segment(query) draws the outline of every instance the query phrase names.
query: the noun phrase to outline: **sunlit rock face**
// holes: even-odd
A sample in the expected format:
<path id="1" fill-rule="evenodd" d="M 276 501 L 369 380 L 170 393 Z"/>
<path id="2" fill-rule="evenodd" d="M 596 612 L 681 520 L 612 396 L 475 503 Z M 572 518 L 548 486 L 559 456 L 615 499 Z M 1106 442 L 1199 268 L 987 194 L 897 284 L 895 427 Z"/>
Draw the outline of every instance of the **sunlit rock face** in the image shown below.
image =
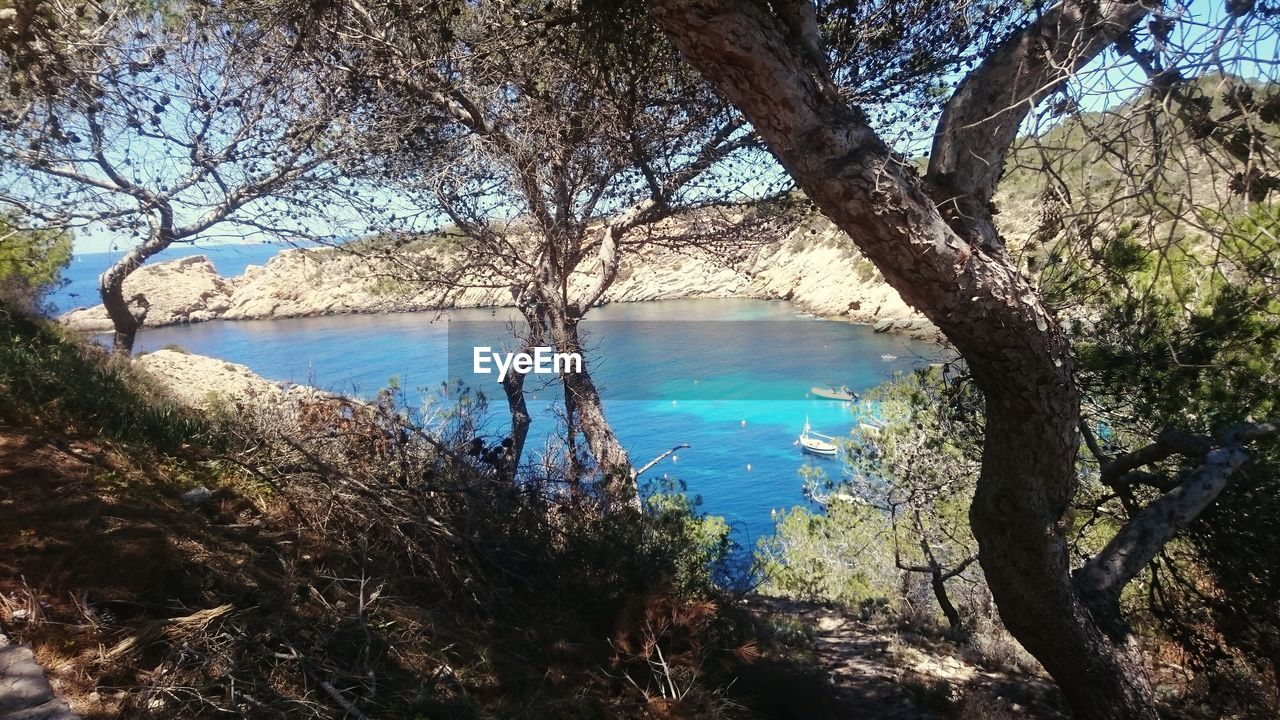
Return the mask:
<path id="1" fill-rule="evenodd" d="M 222 279 L 207 258 L 199 256 L 143 267 L 125 282 L 126 296 L 144 294 L 150 303 L 145 328 L 218 319 L 266 319 L 356 313 L 410 312 L 449 308 L 504 306 L 511 303 L 511 292 L 501 287 L 442 288 L 400 278 L 411 277 L 414 264 L 448 262 L 425 253 L 404 254 L 395 261 L 351 254 L 332 249 L 285 250 L 262 266 L 249 266 L 241 277 Z M 785 299 L 813 315 L 876 324 L 878 329 L 899 331 L 928 338 L 937 334 L 933 326 L 909 308 L 845 235 L 821 218 L 813 218 L 782 238 L 752 247 L 733 263 L 708 254 L 651 247 L 625 257 L 616 279 L 602 300 L 606 302 L 635 302 L 687 298 L 732 298 Z M 99 306 L 70 312 L 61 318 L 65 324 L 88 332 L 112 329 L 104 309 Z M 595 280 L 596 267 L 584 261 L 582 271 L 571 277 L 571 290 L 583 295 Z"/>

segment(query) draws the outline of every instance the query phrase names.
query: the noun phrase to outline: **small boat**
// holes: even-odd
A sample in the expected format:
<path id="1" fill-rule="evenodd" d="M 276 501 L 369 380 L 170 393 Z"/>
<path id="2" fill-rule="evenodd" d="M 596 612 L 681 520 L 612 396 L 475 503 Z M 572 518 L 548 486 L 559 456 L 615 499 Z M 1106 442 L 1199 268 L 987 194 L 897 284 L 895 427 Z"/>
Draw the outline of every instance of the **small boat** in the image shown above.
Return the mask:
<path id="1" fill-rule="evenodd" d="M 799 437 L 799 443 L 804 451 L 823 456 L 835 456 L 839 450 L 834 437 L 812 431 L 807 419 L 804 428 Z"/>
<path id="2" fill-rule="evenodd" d="M 898 359 L 896 355 L 886 353 L 881 355 L 881 359 L 884 361 L 890 361 Z"/>
<path id="3" fill-rule="evenodd" d="M 811 387 L 811 393 L 816 396 L 829 399 L 845 401 L 857 401 L 858 397 L 856 393 L 852 392 L 847 386 L 842 386 L 838 388 L 832 386 L 827 388 L 815 387 Z"/>

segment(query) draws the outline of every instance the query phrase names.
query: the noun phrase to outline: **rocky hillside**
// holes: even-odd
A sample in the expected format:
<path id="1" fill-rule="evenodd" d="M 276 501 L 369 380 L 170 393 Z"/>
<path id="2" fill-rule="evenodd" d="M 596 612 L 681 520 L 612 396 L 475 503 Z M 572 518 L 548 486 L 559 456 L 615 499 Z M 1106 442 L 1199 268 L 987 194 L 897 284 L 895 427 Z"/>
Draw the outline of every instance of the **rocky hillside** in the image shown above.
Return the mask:
<path id="1" fill-rule="evenodd" d="M 785 299 L 814 314 L 876 325 L 879 331 L 894 329 L 923 336 L 935 333 L 931 325 L 908 307 L 845 235 L 821 218 L 814 218 L 781 240 L 761 246 L 742 261 L 729 266 L 712 257 L 655 250 L 626 261 L 605 300 L 609 302 L 631 302 L 683 298 L 740 298 Z M 399 280 L 392 265 L 332 249 L 284 251 L 263 266 L 252 266 L 239 278 L 221 278 L 208 258 L 198 256 L 142 268 L 126 282 L 126 296 L 143 293 L 151 304 L 144 325 L 152 327 L 217 319 L 269 319 L 351 313 L 409 312 L 436 309 L 441 305 L 439 289 Z M 450 307 L 490 307 L 510 303 L 510 294 L 504 289 L 474 288 L 452 294 L 445 304 Z M 86 331 L 110 330 L 110 323 L 102 306 L 72 311 L 61 318 L 66 325 Z M 585 286 L 592 278 L 582 275 L 576 279 Z"/>

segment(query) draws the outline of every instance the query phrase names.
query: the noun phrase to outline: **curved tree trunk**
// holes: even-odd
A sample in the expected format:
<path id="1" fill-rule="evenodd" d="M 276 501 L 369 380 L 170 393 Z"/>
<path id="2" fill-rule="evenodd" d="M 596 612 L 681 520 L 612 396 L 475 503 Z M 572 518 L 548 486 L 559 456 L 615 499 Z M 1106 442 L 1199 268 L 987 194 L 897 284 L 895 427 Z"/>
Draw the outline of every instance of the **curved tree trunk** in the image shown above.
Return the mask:
<path id="1" fill-rule="evenodd" d="M 532 422 L 524 392 L 525 375 L 517 372 L 510 372 L 501 380 L 511 420 L 511 430 L 508 438 L 509 444 L 504 453 L 499 470 L 500 476 L 509 481 L 515 480 L 523 455 L 523 451 Z M 525 340 L 522 352 L 529 352 L 533 347 L 543 344 L 546 334 L 545 321 L 538 313 L 535 305 L 522 303 L 518 292 L 515 296 L 520 310 L 528 326 L 528 336 Z"/>
<path id="2" fill-rule="evenodd" d="M 99 286 L 100 297 L 113 326 L 112 353 L 120 357 L 129 357 L 132 353 L 137 332 L 143 321 L 142 313 L 136 314 L 128 301 L 124 298 L 122 285 L 124 280 L 109 279 L 105 273 L 100 279 Z"/>
<path id="3" fill-rule="evenodd" d="M 937 325 L 964 356 L 986 397 L 988 419 L 982 470 L 970 516 L 982 564 L 1005 625 L 1052 674 L 1079 718 L 1155 718 L 1152 693 L 1136 643 L 1115 617 L 1094 617 L 1071 579 L 1065 539 L 1069 503 L 1076 489 L 1078 396 L 1067 338 L 1032 288 L 981 227 L 961 235 L 944 219 L 914 170 L 895 156 L 868 125 L 861 111 L 844 104 L 812 57 L 821 55 L 817 39 L 770 13 L 764 5 L 717 0 L 651 0 L 650 9 L 685 57 L 737 105 L 797 183 L 833 223 L 847 232 L 903 298 Z M 783 5 L 813 11 L 809 3 L 791 0 Z"/>
<path id="4" fill-rule="evenodd" d="M 115 355 L 128 358 L 132 353 L 136 335 L 143 324 L 148 306 L 145 297 L 125 298 L 123 286 L 125 281 L 152 253 L 143 253 L 141 246 L 127 255 L 102 274 L 99 279 L 99 293 L 105 309 L 114 326 L 112 351 Z"/>
<path id="5" fill-rule="evenodd" d="M 527 402 L 524 393 L 525 374 L 510 372 L 502 380 L 503 391 L 507 399 L 509 413 L 511 418 L 510 444 L 504 451 L 498 470 L 500 477 L 508 481 L 513 481 L 517 473 L 532 420 L 528 410 Z"/>
<path id="6" fill-rule="evenodd" d="M 930 572 L 930 584 L 936 600 L 947 621 L 952 634 L 958 637 L 964 633 L 963 623 L 960 614 L 950 599 L 946 589 L 944 575 L 940 567 L 934 566 Z"/>
<path id="7" fill-rule="evenodd" d="M 170 228 L 172 224 L 172 214 L 167 207 L 161 208 L 161 218 L 159 224 L 154 226 L 150 237 L 126 254 L 99 277 L 99 292 L 105 309 L 113 324 L 113 354 L 122 357 L 129 357 L 132 353 L 137 332 L 142 326 L 149 306 L 145 297 L 126 298 L 124 294 L 124 284 L 127 278 L 144 264 L 147 260 L 170 246 L 175 241 Z"/>

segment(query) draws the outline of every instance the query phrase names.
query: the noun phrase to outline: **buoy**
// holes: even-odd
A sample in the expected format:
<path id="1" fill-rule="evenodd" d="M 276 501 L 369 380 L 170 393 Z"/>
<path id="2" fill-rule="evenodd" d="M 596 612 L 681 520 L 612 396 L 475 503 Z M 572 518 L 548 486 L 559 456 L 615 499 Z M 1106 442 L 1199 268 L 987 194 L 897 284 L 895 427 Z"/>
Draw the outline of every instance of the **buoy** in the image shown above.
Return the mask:
<path id="1" fill-rule="evenodd" d="M 678 462 L 678 455 L 672 455 L 671 458 L 672 462 L 674 463 Z"/>
<path id="2" fill-rule="evenodd" d="M 747 471 L 749 472 L 752 470 L 752 466 L 749 462 L 746 466 Z"/>
<path id="3" fill-rule="evenodd" d="M 747 426 L 747 422 L 744 418 L 742 421 L 741 419 L 741 425 L 742 427 L 746 427 Z"/>
<path id="4" fill-rule="evenodd" d="M 672 406 L 676 406 L 677 405 L 677 401 L 676 400 L 672 400 Z"/>

